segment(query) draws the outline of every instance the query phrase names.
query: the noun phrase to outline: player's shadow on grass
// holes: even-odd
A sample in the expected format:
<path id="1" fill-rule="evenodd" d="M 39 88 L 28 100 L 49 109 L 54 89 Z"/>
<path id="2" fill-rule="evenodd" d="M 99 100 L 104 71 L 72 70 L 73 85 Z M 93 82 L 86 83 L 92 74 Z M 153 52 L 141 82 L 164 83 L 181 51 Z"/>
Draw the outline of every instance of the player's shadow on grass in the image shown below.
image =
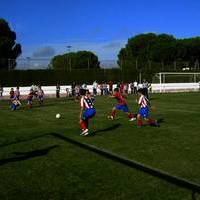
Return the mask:
<path id="1" fill-rule="evenodd" d="M 59 145 L 54 145 L 46 148 L 33 151 L 25 152 L 14 152 L 12 153 L 16 155 L 16 157 L 13 157 L 0 160 L 0 166 L 3 165 L 10 163 L 15 162 L 31 159 L 37 157 L 46 156 L 51 150 L 59 147 Z"/>
<path id="2" fill-rule="evenodd" d="M 163 118 L 159 118 L 158 120 L 157 118 L 157 122 L 160 126 L 161 123 L 165 122 Z"/>
<path id="3" fill-rule="evenodd" d="M 97 130 L 93 132 L 91 132 L 90 136 L 93 136 L 100 133 L 102 134 L 103 133 L 114 130 L 120 127 L 122 124 L 118 123 L 116 124 L 115 124 L 112 126 L 102 129 Z"/>
<path id="4" fill-rule="evenodd" d="M 17 138 L 17 141 L 15 141 L 8 143 L 4 144 L 0 144 L 0 148 L 1 148 L 12 145 L 24 142 L 28 142 L 34 140 L 45 137 L 51 135 L 49 133 L 45 133 L 47 134 L 40 135 L 25 139 L 22 139 L 18 140 Z"/>

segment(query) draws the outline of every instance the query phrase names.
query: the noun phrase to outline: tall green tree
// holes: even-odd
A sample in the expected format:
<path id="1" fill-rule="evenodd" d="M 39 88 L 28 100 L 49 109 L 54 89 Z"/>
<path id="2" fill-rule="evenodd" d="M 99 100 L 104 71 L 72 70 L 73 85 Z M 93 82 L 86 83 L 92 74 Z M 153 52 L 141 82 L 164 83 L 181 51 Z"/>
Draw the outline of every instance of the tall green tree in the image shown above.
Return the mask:
<path id="1" fill-rule="evenodd" d="M 100 68 L 100 63 L 97 56 L 92 52 L 88 51 L 80 51 L 76 52 L 73 52 L 62 55 L 58 55 L 54 57 L 51 61 L 51 68 L 57 70 L 62 70 L 81 69 L 89 69 Z"/>
<path id="2" fill-rule="evenodd" d="M 185 39 L 178 39 L 171 35 L 165 34 L 160 34 L 149 33 L 145 34 L 136 35 L 136 36 L 129 39 L 125 47 L 121 49 L 118 55 L 118 64 L 124 69 L 140 70 L 144 68 L 149 68 L 154 71 L 165 70 L 164 65 L 170 66 L 170 69 L 182 69 L 182 68 L 186 62 L 188 66 L 196 68 L 195 65 L 200 62 L 200 37 L 191 38 Z M 175 63 L 179 63 L 179 66 L 175 67 Z"/>
<path id="3" fill-rule="evenodd" d="M 21 46 L 20 44 L 16 43 L 16 33 L 10 29 L 8 22 L 5 20 L 0 18 L 0 69 L 12 69 L 16 67 L 16 60 L 18 56 L 22 53 Z"/>

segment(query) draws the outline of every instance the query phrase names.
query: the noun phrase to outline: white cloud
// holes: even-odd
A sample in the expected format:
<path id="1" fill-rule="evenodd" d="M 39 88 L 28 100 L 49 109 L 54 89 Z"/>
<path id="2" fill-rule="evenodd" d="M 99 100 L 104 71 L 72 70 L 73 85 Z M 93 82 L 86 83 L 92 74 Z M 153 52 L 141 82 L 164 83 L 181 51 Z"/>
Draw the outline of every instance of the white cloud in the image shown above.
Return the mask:
<path id="1" fill-rule="evenodd" d="M 55 55 L 55 49 L 54 48 L 50 46 L 48 46 L 40 48 L 33 52 L 33 57 L 39 58 L 40 56 L 40 58 L 43 57 L 51 57 Z"/>

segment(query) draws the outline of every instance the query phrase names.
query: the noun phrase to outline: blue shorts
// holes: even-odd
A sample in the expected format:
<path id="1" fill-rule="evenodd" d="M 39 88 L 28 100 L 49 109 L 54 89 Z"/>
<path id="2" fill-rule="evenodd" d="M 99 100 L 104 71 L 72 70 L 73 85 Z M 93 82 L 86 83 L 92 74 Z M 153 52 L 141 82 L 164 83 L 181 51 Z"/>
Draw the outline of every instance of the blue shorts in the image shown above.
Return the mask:
<path id="1" fill-rule="evenodd" d="M 91 109 L 86 109 L 83 114 L 83 118 L 82 116 L 83 120 L 87 120 L 95 116 L 96 112 L 97 111 L 93 108 L 89 108 Z"/>
<path id="2" fill-rule="evenodd" d="M 116 109 L 121 110 L 126 113 L 129 112 L 129 109 L 127 105 L 116 105 L 115 107 Z"/>
<path id="3" fill-rule="evenodd" d="M 11 108 L 13 111 L 15 110 L 20 106 L 18 104 L 16 105 L 17 104 L 13 104 L 12 103 Z"/>
<path id="4" fill-rule="evenodd" d="M 32 105 L 32 100 L 28 100 L 27 104 L 30 105 Z"/>
<path id="5" fill-rule="evenodd" d="M 44 100 L 44 97 L 42 96 L 38 96 L 39 100 L 42 101 Z"/>
<path id="6" fill-rule="evenodd" d="M 139 113 L 143 118 L 148 118 L 149 114 L 149 108 L 147 107 L 143 108 L 140 108 Z"/>

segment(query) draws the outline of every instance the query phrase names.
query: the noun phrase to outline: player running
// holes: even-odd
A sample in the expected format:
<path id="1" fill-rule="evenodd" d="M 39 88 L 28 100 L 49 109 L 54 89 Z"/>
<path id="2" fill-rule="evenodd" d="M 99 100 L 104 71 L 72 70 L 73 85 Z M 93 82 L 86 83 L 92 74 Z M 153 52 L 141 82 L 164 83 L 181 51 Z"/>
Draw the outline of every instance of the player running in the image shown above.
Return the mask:
<path id="1" fill-rule="evenodd" d="M 32 108 L 33 100 L 34 92 L 31 88 L 30 92 L 27 97 L 27 106 L 28 108 Z"/>
<path id="2" fill-rule="evenodd" d="M 11 110 L 14 111 L 21 106 L 21 102 L 16 98 L 12 100 L 11 106 Z"/>
<path id="3" fill-rule="evenodd" d="M 37 93 L 40 106 L 42 106 L 44 102 L 44 92 L 41 87 L 42 86 L 38 86 L 38 92 Z"/>
<path id="4" fill-rule="evenodd" d="M 96 112 L 95 108 L 94 107 L 94 100 L 91 96 L 90 92 L 87 90 L 86 90 L 83 92 L 84 94 L 81 99 L 80 104 L 81 104 L 80 119 L 80 127 L 82 131 L 83 132 L 79 135 L 85 136 L 89 134 L 88 125 L 89 127 L 89 119 L 93 118 L 95 116 Z"/>
<path id="5" fill-rule="evenodd" d="M 113 108 L 111 113 L 112 114 L 108 116 L 108 118 L 113 120 L 115 118 L 117 110 L 121 110 L 126 113 L 129 119 L 129 121 L 133 121 L 136 120 L 135 115 L 130 112 L 126 101 L 125 98 L 126 97 L 119 92 L 119 88 L 115 88 L 114 90 L 114 94 L 110 96 L 109 97 L 109 98 L 113 98 L 117 100 L 118 102 L 118 104 L 114 107 Z"/>
<path id="6" fill-rule="evenodd" d="M 10 101 L 12 104 L 12 100 L 13 101 L 15 97 L 15 93 L 13 88 L 11 88 L 9 95 L 10 93 Z"/>
<path id="7" fill-rule="evenodd" d="M 156 126 L 158 127 L 159 125 L 156 120 L 149 118 L 149 101 L 145 95 L 146 94 L 144 89 L 140 89 L 137 91 L 140 96 L 140 97 L 138 101 L 139 106 L 140 104 L 140 109 L 138 114 L 137 117 L 137 125 L 138 127 L 142 127 L 144 125 Z M 144 122 L 143 120 L 144 118 Z"/>

